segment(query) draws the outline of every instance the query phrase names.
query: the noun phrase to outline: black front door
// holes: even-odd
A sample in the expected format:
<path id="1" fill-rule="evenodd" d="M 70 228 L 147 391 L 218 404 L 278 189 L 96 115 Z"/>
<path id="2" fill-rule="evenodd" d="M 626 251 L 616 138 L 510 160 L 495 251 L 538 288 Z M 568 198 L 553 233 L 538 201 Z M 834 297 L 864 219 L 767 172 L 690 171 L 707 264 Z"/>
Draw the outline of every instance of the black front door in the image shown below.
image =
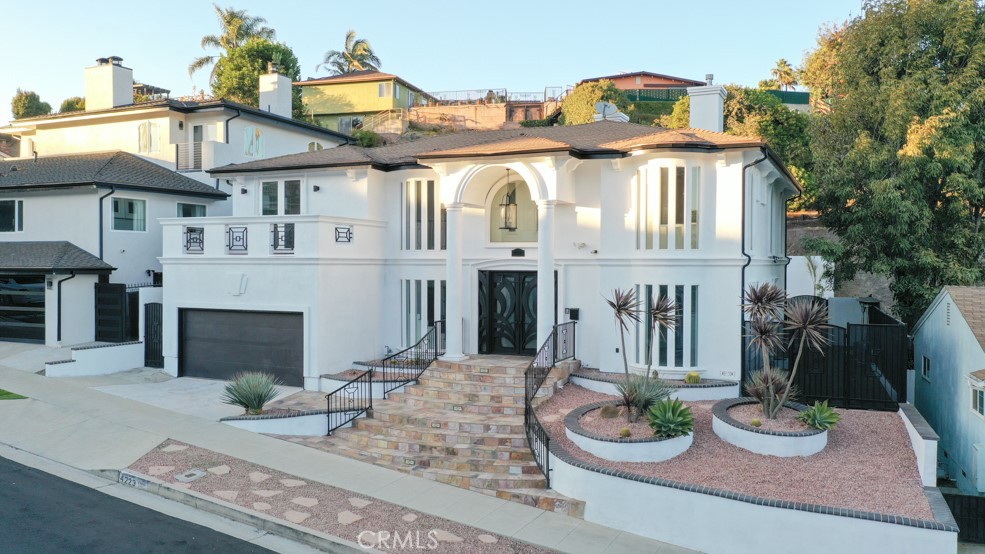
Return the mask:
<path id="1" fill-rule="evenodd" d="M 485 354 L 533 355 L 537 348 L 537 272 L 513 271 L 481 271 L 479 275 L 479 352 Z"/>

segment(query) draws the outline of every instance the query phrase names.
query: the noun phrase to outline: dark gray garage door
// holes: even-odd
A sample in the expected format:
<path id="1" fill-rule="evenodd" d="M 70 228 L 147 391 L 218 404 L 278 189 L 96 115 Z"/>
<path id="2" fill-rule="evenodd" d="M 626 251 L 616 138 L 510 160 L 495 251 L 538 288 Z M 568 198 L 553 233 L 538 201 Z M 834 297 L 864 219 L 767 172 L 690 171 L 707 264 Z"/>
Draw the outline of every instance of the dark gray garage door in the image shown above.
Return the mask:
<path id="1" fill-rule="evenodd" d="M 45 275 L 2 275 L 0 279 L 0 340 L 45 341 Z"/>
<path id="2" fill-rule="evenodd" d="M 286 386 L 303 386 L 303 317 L 299 313 L 229 311 L 184 309 L 180 311 L 180 372 L 181 376 L 217 379 L 229 379 L 239 371 L 261 371 L 271 373 L 279 377 Z"/>

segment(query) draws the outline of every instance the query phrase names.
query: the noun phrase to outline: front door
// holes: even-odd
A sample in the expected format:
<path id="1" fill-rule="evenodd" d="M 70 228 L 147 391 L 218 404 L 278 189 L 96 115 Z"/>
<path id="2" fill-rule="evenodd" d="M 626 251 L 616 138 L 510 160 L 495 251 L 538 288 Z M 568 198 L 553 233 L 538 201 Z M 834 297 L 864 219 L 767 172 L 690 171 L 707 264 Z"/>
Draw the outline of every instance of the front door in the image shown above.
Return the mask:
<path id="1" fill-rule="evenodd" d="M 534 355 L 537 348 L 537 272 L 521 271 L 479 271 L 479 353 L 487 354 Z"/>

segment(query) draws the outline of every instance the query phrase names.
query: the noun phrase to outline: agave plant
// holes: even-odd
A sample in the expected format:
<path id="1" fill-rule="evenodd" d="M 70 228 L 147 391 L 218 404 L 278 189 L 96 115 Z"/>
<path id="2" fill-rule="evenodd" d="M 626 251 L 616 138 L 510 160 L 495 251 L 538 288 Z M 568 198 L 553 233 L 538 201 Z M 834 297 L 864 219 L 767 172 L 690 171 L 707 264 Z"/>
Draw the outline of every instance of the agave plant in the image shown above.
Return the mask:
<path id="1" fill-rule="evenodd" d="M 651 330 L 651 337 L 655 337 L 658 332 L 662 335 L 669 329 L 675 329 L 677 321 L 676 314 L 676 305 L 665 294 L 657 298 L 650 297 L 648 308 L 647 308 L 650 320 Z M 653 350 L 655 341 L 651 339 L 647 359 L 647 367 L 646 376 L 650 379 L 653 356 Z"/>
<path id="2" fill-rule="evenodd" d="M 694 420 L 692 411 L 679 400 L 666 398 L 654 404 L 648 412 L 649 425 L 654 431 L 654 436 L 670 438 L 686 435 L 693 431 Z"/>
<path id="3" fill-rule="evenodd" d="M 668 397 L 673 389 L 658 379 L 653 379 L 640 375 L 631 375 L 621 382 L 615 383 L 622 400 L 622 404 L 626 409 L 627 422 L 632 423 L 638 420 L 639 416 L 648 412 L 653 405 L 659 401 Z"/>
<path id="4" fill-rule="evenodd" d="M 226 385 L 222 397 L 222 403 L 243 407 L 248 415 L 255 415 L 262 414 L 265 405 L 274 399 L 279 393 L 276 387 L 282 384 L 278 378 L 270 374 L 261 372 L 243 372 L 234 375 L 232 381 Z"/>
<path id="5" fill-rule="evenodd" d="M 640 303 L 636 296 L 635 290 L 631 289 L 624 291 L 617 288 L 614 289 L 612 299 L 605 299 L 606 303 L 612 308 L 620 333 L 625 374 L 627 379 L 630 375 L 626 348 L 625 335 L 629 328 L 630 322 L 639 322 L 640 319 L 638 311 Z"/>

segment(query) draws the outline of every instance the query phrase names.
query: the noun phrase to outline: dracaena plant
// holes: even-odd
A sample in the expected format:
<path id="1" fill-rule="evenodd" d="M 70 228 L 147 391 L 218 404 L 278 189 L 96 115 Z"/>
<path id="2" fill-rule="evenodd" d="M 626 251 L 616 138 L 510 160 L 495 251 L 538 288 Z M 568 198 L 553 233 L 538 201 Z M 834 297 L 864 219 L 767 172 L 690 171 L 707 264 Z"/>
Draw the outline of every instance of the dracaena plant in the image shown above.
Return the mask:
<path id="1" fill-rule="evenodd" d="M 637 298 L 635 290 L 631 289 L 627 290 L 616 288 L 613 292 L 612 299 L 604 299 L 613 311 L 620 334 L 625 375 L 628 380 L 630 374 L 626 349 L 625 335 L 629 328 L 630 323 L 639 322 L 640 319 L 638 311 L 640 303 Z"/>
<path id="2" fill-rule="evenodd" d="M 651 330 L 651 337 L 656 337 L 658 332 L 662 335 L 669 329 L 672 330 L 676 328 L 677 319 L 676 316 L 676 306 L 665 294 L 657 298 L 649 297 L 648 308 Z M 658 341 L 651 339 L 647 357 L 647 370 L 646 375 L 648 380 L 650 378 L 652 365 L 654 344 Z"/>

